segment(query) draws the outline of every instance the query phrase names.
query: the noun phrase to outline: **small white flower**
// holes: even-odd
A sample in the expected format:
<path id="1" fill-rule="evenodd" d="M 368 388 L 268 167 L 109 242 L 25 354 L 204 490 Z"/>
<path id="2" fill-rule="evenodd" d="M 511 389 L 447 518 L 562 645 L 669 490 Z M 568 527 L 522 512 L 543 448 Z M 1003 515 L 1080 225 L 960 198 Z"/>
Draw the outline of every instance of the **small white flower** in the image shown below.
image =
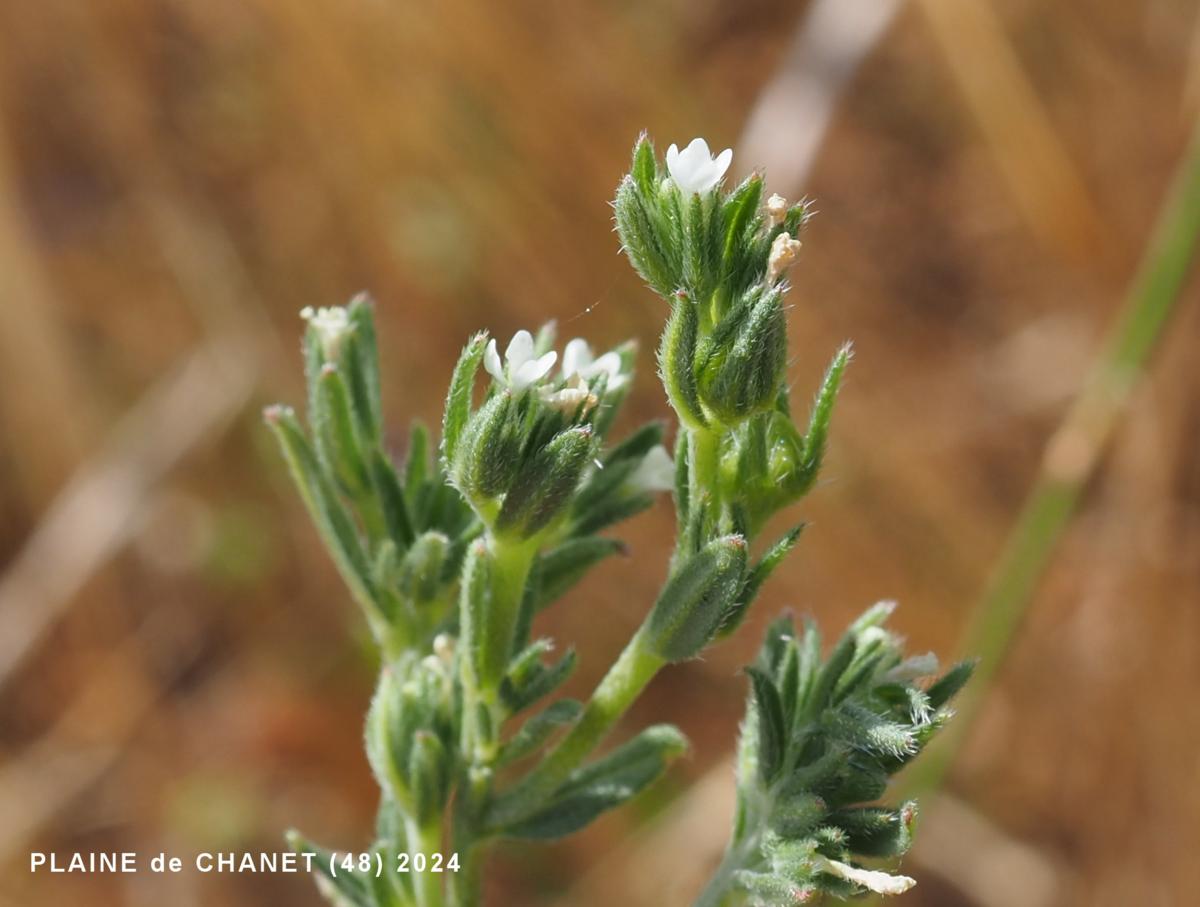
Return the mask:
<path id="1" fill-rule="evenodd" d="M 684 193 L 699 194 L 705 193 L 716 187 L 730 166 L 733 154 L 732 149 L 726 149 L 714 158 L 711 154 L 707 142 L 702 138 L 694 138 L 681 152 L 674 143 L 666 151 L 666 164 L 671 178 L 677 187 Z"/>
<path id="2" fill-rule="evenodd" d="M 675 467 L 673 459 L 663 445 L 656 445 L 646 455 L 630 475 L 629 483 L 639 490 L 647 492 L 668 491 L 674 489 Z"/>
<path id="3" fill-rule="evenodd" d="M 348 310 L 340 306 L 315 308 L 308 306 L 301 310 L 300 315 L 316 332 L 326 359 L 334 363 L 338 360 L 342 346 L 347 338 L 353 331 L 353 325 L 350 320 Z"/>
<path id="4" fill-rule="evenodd" d="M 767 217 L 767 223 L 769 227 L 774 227 L 783 222 L 786 216 L 789 206 L 787 200 L 783 197 L 777 194 L 772 194 L 767 200 L 765 204 L 765 209 Z"/>
<path id="5" fill-rule="evenodd" d="M 575 375 L 587 382 L 603 373 L 608 375 L 606 389 L 610 391 L 617 389 L 625 383 L 628 376 L 622 373 L 622 364 L 620 355 L 614 350 L 595 358 L 589 344 L 583 338 L 574 338 L 566 344 L 563 354 L 562 377 L 569 382 Z"/>
<path id="6" fill-rule="evenodd" d="M 906 892 L 917 883 L 913 878 L 901 875 L 892 875 L 886 872 L 861 869 L 817 854 L 813 857 L 814 866 L 817 870 L 857 884 L 877 894 L 896 895 Z"/>
<path id="7" fill-rule="evenodd" d="M 539 389 L 541 400 L 547 405 L 567 415 L 574 415 L 579 409 L 582 403 L 584 413 L 595 407 L 599 401 L 596 395 L 592 394 L 583 379 L 578 373 L 574 373 L 563 388 L 556 390 L 544 386 Z"/>
<path id="8" fill-rule="evenodd" d="M 796 259 L 802 244 L 784 231 L 778 235 L 772 243 L 769 254 L 766 277 L 768 283 L 774 283 L 781 278 L 786 271 Z"/>
<path id="9" fill-rule="evenodd" d="M 557 359 L 557 353 L 551 350 L 539 357 L 534 357 L 534 341 L 529 331 L 521 330 L 514 335 L 505 352 L 503 364 L 498 353 L 495 339 L 490 340 L 485 351 L 484 364 L 487 371 L 500 383 L 508 387 L 515 393 L 519 393 L 548 374 Z"/>

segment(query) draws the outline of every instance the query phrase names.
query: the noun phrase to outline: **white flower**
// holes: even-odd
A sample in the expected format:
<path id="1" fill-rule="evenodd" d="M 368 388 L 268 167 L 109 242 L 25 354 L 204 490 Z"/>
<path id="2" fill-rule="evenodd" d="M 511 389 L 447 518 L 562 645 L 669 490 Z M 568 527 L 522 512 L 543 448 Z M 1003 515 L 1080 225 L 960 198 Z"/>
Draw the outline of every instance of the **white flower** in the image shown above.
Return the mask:
<path id="1" fill-rule="evenodd" d="M 787 200 L 783 197 L 777 194 L 772 194 L 767 200 L 765 204 L 765 209 L 767 217 L 767 223 L 769 227 L 773 227 L 783 222 L 786 216 L 789 206 Z"/>
<path id="2" fill-rule="evenodd" d="M 675 472 L 675 465 L 670 453 L 661 445 L 657 445 L 646 454 L 630 476 L 629 483 L 641 491 L 651 492 L 672 490 L 674 486 Z"/>
<path id="3" fill-rule="evenodd" d="M 895 895 L 904 893 L 915 885 L 916 881 L 910 877 L 899 875 L 892 875 L 886 872 L 861 869 L 817 854 L 813 858 L 814 867 L 819 871 L 850 881 L 878 894 Z"/>
<path id="4" fill-rule="evenodd" d="M 578 373 L 574 373 L 565 386 L 557 390 L 552 390 L 545 386 L 539 389 L 541 400 L 547 405 L 569 416 L 574 415 L 580 408 L 582 403 L 584 414 L 598 404 L 598 398 L 590 392 L 588 386 Z"/>
<path id="5" fill-rule="evenodd" d="M 726 149 L 714 158 L 711 154 L 707 142 L 702 138 L 694 138 L 681 153 L 674 143 L 666 151 L 666 163 L 671 178 L 675 184 L 684 193 L 698 194 L 705 193 L 716 187 L 730 166 L 733 154 L 732 149 Z"/>
<path id="6" fill-rule="evenodd" d="M 515 393 L 519 393 L 548 374 L 557 359 L 557 353 L 551 350 L 539 357 L 534 357 L 534 342 L 530 332 L 521 329 L 514 335 L 505 352 L 503 365 L 498 353 L 495 339 L 490 340 L 485 351 L 484 364 L 487 371 L 500 383 L 507 386 Z"/>
<path id="7" fill-rule="evenodd" d="M 771 244 L 766 275 L 768 283 L 774 283 L 781 278 L 797 257 L 802 244 L 784 232 L 779 234 Z"/>
<path id="8" fill-rule="evenodd" d="M 575 375 L 585 381 L 589 381 L 603 373 L 609 376 L 605 388 L 610 391 L 616 389 L 626 382 L 628 376 L 623 374 L 621 358 L 617 352 L 611 351 L 596 359 L 589 345 L 583 338 L 575 338 L 568 342 L 564 348 L 562 372 L 563 378 L 569 382 Z"/>
<path id="9" fill-rule="evenodd" d="M 313 329 L 316 333 L 326 360 L 336 362 L 339 357 L 342 346 L 347 337 L 353 332 L 353 325 L 349 318 L 348 309 L 340 306 L 315 308 L 308 306 L 301 310 L 300 315 Z"/>

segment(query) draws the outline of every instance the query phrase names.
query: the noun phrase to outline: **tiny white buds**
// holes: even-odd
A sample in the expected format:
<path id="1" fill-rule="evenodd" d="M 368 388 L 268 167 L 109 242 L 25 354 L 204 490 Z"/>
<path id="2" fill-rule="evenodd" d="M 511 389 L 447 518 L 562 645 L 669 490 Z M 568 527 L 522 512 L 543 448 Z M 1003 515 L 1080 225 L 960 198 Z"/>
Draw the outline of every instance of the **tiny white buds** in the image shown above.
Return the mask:
<path id="1" fill-rule="evenodd" d="M 766 200 L 765 207 L 767 225 L 772 228 L 783 222 L 786 216 L 789 206 L 787 200 L 783 197 L 777 194 L 773 194 Z"/>
<path id="2" fill-rule="evenodd" d="M 301 310 L 300 315 L 316 333 L 326 359 L 334 363 L 338 360 L 343 343 L 353 330 L 347 308 L 340 306 L 315 308 L 308 306 Z"/>
<path id="3" fill-rule="evenodd" d="M 778 281 L 797 258 L 801 246 L 801 242 L 792 238 L 787 232 L 779 234 L 771 244 L 768 260 L 766 279 L 768 284 L 773 284 Z"/>
<path id="4" fill-rule="evenodd" d="M 666 165 L 672 181 L 684 194 L 702 194 L 714 189 L 721 180 L 730 166 L 733 154 L 732 149 L 726 149 L 713 158 L 707 143 L 703 138 L 694 138 L 681 152 L 674 143 L 668 149 L 666 155 Z"/>
<path id="5" fill-rule="evenodd" d="M 906 892 L 917 883 L 910 877 L 863 869 L 816 854 L 813 858 L 814 867 L 820 871 L 857 884 L 877 894 L 896 895 Z"/>
<path id="6" fill-rule="evenodd" d="M 630 484 L 641 491 L 648 492 L 668 491 L 674 488 L 675 467 L 674 461 L 664 446 L 656 445 L 644 457 L 631 474 L 629 480 Z"/>
<path id="7" fill-rule="evenodd" d="M 448 665 L 452 663 L 455 652 L 455 639 L 446 633 L 439 633 L 433 639 L 432 646 L 434 654 L 443 662 Z"/>
<path id="8" fill-rule="evenodd" d="M 531 334 L 525 330 L 520 330 L 514 335 L 505 352 L 503 364 L 498 353 L 496 343 L 494 339 L 489 342 L 484 355 L 484 364 L 487 371 L 501 384 L 509 388 L 515 393 L 519 393 L 543 378 L 549 373 L 557 359 L 557 353 L 551 350 L 539 357 L 534 357 L 534 342 Z"/>

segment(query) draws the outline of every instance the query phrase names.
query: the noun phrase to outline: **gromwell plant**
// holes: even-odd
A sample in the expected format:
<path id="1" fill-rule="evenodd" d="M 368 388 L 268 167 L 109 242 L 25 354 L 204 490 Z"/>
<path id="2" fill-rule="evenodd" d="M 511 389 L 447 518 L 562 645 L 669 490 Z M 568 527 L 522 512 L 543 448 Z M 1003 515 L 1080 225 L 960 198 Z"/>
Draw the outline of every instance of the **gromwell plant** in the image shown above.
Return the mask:
<path id="1" fill-rule="evenodd" d="M 322 890 L 334 904 L 356 907 L 470 907 L 481 903 L 486 851 L 500 838 L 552 839 L 568 835 L 644 790 L 688 747 L 672 725 L 652 725 L 597 756 L 614 726 L 660 669 L 693 658 L 738 628 L 769 578 L 799 539 L 803 525 L 764 539 L 767 522 L 811 491 L 821 466 L 838 389 L 850 358 L 849 346 L 836 351 L 803 421 L 794 417 L 787 382 L 786 295 L 808 209 L 765 192 L 760 174 L 724 190 L 732 150 L 714 156 L 701 138 L 660 158 L 644 135 L 614 199 L 616 227 L 631 264 L 668 306 L 656 363 L 675 419 L 668 452 L 666 425 L 652 421 L 620 436 L 612 429 L 634 376 L 634 343 L 599 353 L 581 337 L 559 346 L 553 325 L 516 333 L 504 347 L 484 331 L 469 339 L 451 375 L 439 437 L 414 423 L 403 459 L 393 459 L 381 419 L 381 380 L 371 302 L 362 297 L 343 307 L 305 311 L 306 424 L 285 405 L 265 411 L 315 525 L 364 616 L 382 655 L 379 682 L 366 719 L 366 751 L 382 792 L 373 843 L 359 852 L 330 852 L 295 833 L 292 846 L 313 856 Z M 890 871 L 911 840 L 915 806 L 880 806 L 890 776 L 913 758 L 949 716 L 947 705 L 970 671 L 959 665 L 937 679 L 933 657 L 905 658 L 899 640 L 881 627 L 889 609 L 877 606 L 858 621 L 824 659 L 814 623 L 796 632 L 787 618 L 772 624 L 757 662 L 746 669 L 751 692 L 739 750 L 738 811 L 728 851 L 698 903 L 780 905 L 904 889 L 911 881 Z M 556 696 L 576 662 L 535 633 L 536 617 L 623 545 L 607 532 L 670 491 L 678 533 L 659 593 L 625 648 L 586 701 Z"/>

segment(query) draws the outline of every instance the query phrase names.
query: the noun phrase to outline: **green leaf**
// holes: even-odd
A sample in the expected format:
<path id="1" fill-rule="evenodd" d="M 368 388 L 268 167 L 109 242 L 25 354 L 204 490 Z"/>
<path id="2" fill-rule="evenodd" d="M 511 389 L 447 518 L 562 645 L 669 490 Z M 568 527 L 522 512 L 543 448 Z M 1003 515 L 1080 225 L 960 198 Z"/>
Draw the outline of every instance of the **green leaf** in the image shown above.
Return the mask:
<path id="1" fill-rule="evenodd" d="M 660 725 L 649 728 L 611 754 L 580 770 L 537 813 L 505 829 L 504 833 L 517 837 L 540 839 L 552 839 L 567 835 L 585 826 L 602 813 L 629 800 L 661 775 L 670 761 L 687 750 L 687 741 L 678 730 L 670 726 Z"/>
<path id="2" fill-rule="evenodd" d="M 408 451 L 405 463 L 405 475 L 404 486 L 405 494 L 408 499 L 414 499 L 429 477 L 429 432 L 423 423 L 414 420 L 411 426 Z"/>
<path id="3" fill-rule="evenodd" d="M 367 487 L 367 476 L 362 441 L 359 437 L 348 389 L 337 366 L 328 362 L 322 369 L 318 378 L 318 409 L 314 417 L 314 430 L 318 454 L 326 469 L 339 480 L 342 487 L 353 496 L 361 495 Z"/>
<path id="4" fill-rule="evenodd" d="M 314 522 L 330 550 L 342 576 L 355 598 L 373 622 L 372 628 L 377 634 L 382 632 L 382 616 L 371 575 L 370 565 L 353 521 L 322 470 L 317 457 L 290 408 L 275 406 L 265 410 L 265 418 L 280 443 L 294 480 Z"/>
<path id="5" fill-rule="evenodd" d="M 791 491 L 795 494 L 803 494 L 811 486 L 817 475 L 824 457 L 832 414 L 845 369 L 852 357 L 852 346 L 847 343 L 837 353 L 829 365 L 815 399 L 803 443 L 800 468 L 795 475 Z"/>
<path id="6" fill-rule="evenodd" d="M 358 294 L 347 306 L 348 317 L 353 326 L 353 333 L 344 351 L 341 364 L 345 373 L 357 424 L 364 442 L 372 445 L 380 441 L 382 417 L 381 386 L 376 335 L 372 302 L 368 294 Z"/>
<path id="7" fill-rule="evenodd" d="M 749 571 L 742 590 L 738 598 L 738 607 L 731 612 L 718 632 L 718 636 L 722 638 L 729 636 L 739 627 L 762 586 L 796 544 L 806 524 L 802 523 L 792 529 L 775 543 Z"/>
<path id="8" fill-rule="evenodd" d="M 531 755 L 543 745 L 556 730 L 570 724 L 576 720 L 583 709 L 582 703 L 572 699 L 563 699 L 554 702 L 525 722 L 517 733 L 502 747 L 497 762 L 498 767 L 516 762 Z"/>
<path id="9" fill-rule="evenodd" d="M 377 447 L 371 454 L 368 461 L 369 465 L 371 482 L 387 533 L 400 551 L 404 551 L 414 543 L 415 535 L 412 519 L 406 498 L 395 471 L 394 467 L 382 450 Z"/>
<path id="10" fill-rule="evenodd" d="M 336 907 L 376 907 L 366 880 L 359 873 L 342 870 L 338 870 L 336 877 L 331 872 L 331 853 L 311 842 L 293 829 L 287 833 L 286 839 L 292 850 L 299 854 L 311 854 L 314 858 L 312 862 L 323 895 Z"/>
<path id="11" fill-rule="evenodd" d="M 942 709 L 965 685 L 969 680 L 977 664 L 977 661 L 964 661 L 956 664 L 930 686 L 926 691 L 930 707 L 935 711 Z"/>
<path id="12" fill-rule="evenodd" d="M 516 660 L 517 668 L 506 675 L 500 686 L 500 697 L 510 714 L 515 714 L 559 688 L 573 672 L 576 665 L 576 656 L 573 650 L 568 650 L 564 657 L 552 666 L 547 667 L 539 661 L 535 662 L 528 671 L 522 670 L 521 656 Z"/>
<path id="13" fill-rule="evenodd" d="M 770 676 L 758 668 L 752 666 L 744 669 L 751 679 L 758 720 L 758 763 L 760 776 L 763 783 L 768 785 L 772 783 L 783 765 L 787 746 L 787 729 L 779 692 Z"/>

